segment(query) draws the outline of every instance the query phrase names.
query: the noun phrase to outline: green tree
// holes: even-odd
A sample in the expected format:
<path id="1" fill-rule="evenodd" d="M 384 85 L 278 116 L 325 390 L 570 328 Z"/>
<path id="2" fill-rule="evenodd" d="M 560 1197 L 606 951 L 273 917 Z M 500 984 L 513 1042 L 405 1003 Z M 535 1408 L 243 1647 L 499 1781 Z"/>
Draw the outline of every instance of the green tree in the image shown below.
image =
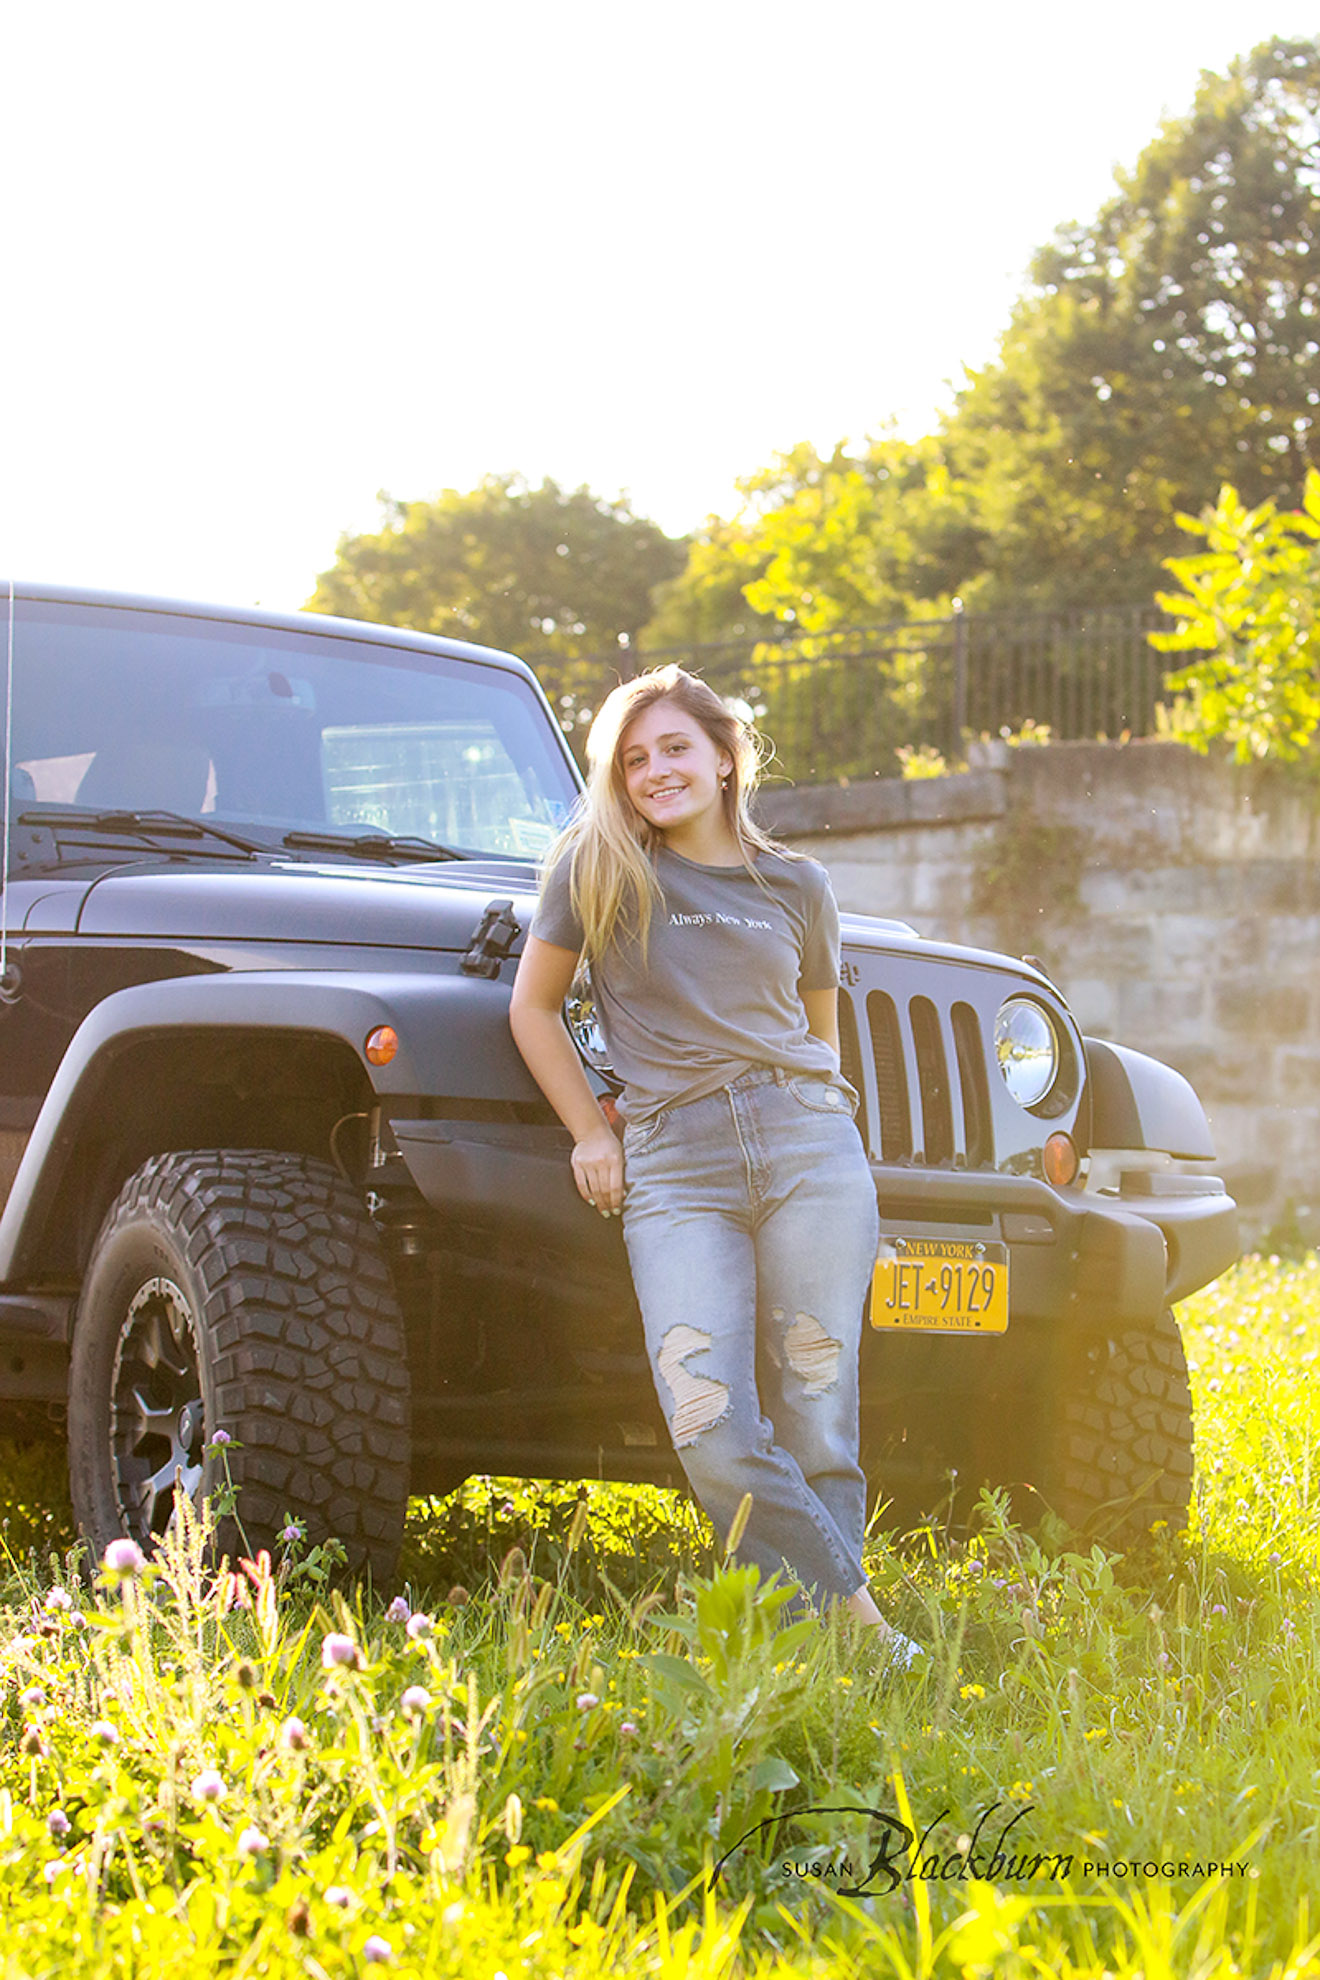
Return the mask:
<path id="1" fill-rule="evenodd" d="M 1146 602 L 1178 544 L 1176 514 L 1209 504 L 1227 475 L 1250 505 L 1300 502 L 1305 471 L 1320 454 L 1320 39 L 1268 41 L 1222 75 L 1203 74 L 1191 111 L 1167 122 L 1091 224 L 1065 226 L 1041 252 L 994 361 L 974 371 L 935 435 L 910 444 L 885 435 L 854 452 L 799 446 L 739 484 L 743 507 L 730 523 L 714 519 L 695 539 L 686 570 L 659 595 L 647 644 L 734 637 L 790 626 L 818 632 L 843 624 L 942 611 L 954 594 L 980 610 L 1046 604 Z"/>
<path id="2" fill-rule="evenodd" d="M 738 645 L 715 663 L 717 680 L 751 707 L 792 775 L 874 774 L 902 743 L 929 741 L 943 658 L 929 654 L 919 638 L 833 640 L 842 629 L 947 615 L 953 600 L 943 586 L 963 559 L 968 521 L 966 494 L 948 473 L 935 439 L 910 445 L 886 435 L 854 453 L 841 445 L 827 458 L 805 443 L 738 484 L 744 504 L 732 522 L 713 521 L 694 543 L 685 572 L 657 595 L 657 612 L 642 642 L 649 654 L 722 639 Z"/>
<path id="3" fill-rule="evenodd" d="M 729 521 L 713 516 L 691 536 L 685 567 L 655 592 L 654 613 L 643 633 L 643 645 L 649 652 L 718 641 L 774 636 L 774 616 L 754 611 L 748 602 L 746 588 L 762 576 L 769 558 L 759 538 L 756 518 L 742 511 Z"/>
<path id="4" fill-rule="evenodd" d="M 634 642 L 651 614 L 651 592 L 681 569 L 687 547 L 632 511 L 626 500 L 603 500 L 584 487 L 565 492 L 551 479 L 534 488 L 518 475 L 488 476 L 470 493 L 446 490 L 432 500 L 398 501 L 382 494 L 382 524 L 378 532 L 340 537 L 334 565 L 320 575 L 308 606 L 314 610 L 409 627 L 513 650 L 534 664 L 568 726 L 585 713 L 601 667 L 579 664 L 584 656 L 617 651 Z"/>
<path id="5" fill-rule="evenodd" d="M 972 488 L 986 552 L 985 602 L 1145 599 L 1176 542 L 1174 514 L 1206 505 L 1229 474 L 1249 504 L 1299 502 L 1306 470 L 1316 460 L 1320 375 L 1320 41 L 1274 39 L 1233 64 L 1225 76 L 1204 73 L 1190 114 L 1167 122 L 1091 225 L 1065 227 L 1034 260 L 1032 289 L 1016 310 L 997 362 L 971 374 L 943 436 L 959 474 Z"/>
<path id="6" fill-rule="evenodd" d="M 938 437 L 909 443 L 884 435 L 853 454 L 841 442 L 828 457 L 804 442 L 737 484 L 744 504 L 732 522 L 713 519 L 694 541 L 683 573 L 657 595 L 657 612 L 644 638 L 651 647 L 707 639 L 826 633 L 843 626 L 903 619 L 918 610 L 930 615 L 947 610 L 960 574 L 977 560 L 976 529 L 967 488 L 953 475 Z"/>
<path id="7" fill-rule="evenodd" d="M 1198 657 L 1171 678 L 1168 685 L 1186 697 L 1170 724 L 1173 733 L 1204 753 L 1216 740 L 1227 744 L 1238 761 L 1268 758 L 1295 762 L 1309 750 L 1320 721 L 1320 687 L 1317 682 L 1317 602 L 1320 597 L 1320 472 L 1311 469 L 1306 476 L 1303 511 L 1280 515 L 1272 499 L 1249 510 L 1231 484 L 1222 488 L 1217 506 L 1198 520 L 1180 515 L 1181 527 L 1206 539 L 1205 552 L 1166 560 L 1169 569 L 1182 585 L 1181 593 L 1159 593 L 1158 602 L 1179 621 L 1175 631 L 1150 636 L 1163 652 L 1196 651 Z"/>
<path id="8" fill-rule="evenodd" d="M 888 437 L 873 441 L 855 458 L 839 447 L 828 461 L 801 447 L 774 469 L 745 484 L 755 494 L 770 495 L 762 510 L 760 542 L 766 557 L 763 573 L 745 589 L 749 604 L 808 633 L 826 633 L 846 625 L 902 619 L 919 606 L 948 610 L 950 581 L 958 565 L 948 553 L 961 539 L 968 522 L 964 491 L 952 478 L 937 438 L 909 444 Z"/>

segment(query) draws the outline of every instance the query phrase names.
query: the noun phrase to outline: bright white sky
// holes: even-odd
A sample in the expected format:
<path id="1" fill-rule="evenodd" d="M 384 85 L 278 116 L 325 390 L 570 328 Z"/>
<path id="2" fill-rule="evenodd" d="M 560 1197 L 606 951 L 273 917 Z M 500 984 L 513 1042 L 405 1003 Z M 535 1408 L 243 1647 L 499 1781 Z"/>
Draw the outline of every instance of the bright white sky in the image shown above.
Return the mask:
<path id="1" fill-rule="evenodd" d="M 920 434 L 962 374 L 992 356 L 1033 250 L 1063 221 L 1093 215 L 1166 115 L 1188 108 L 1199 76 L 1272 35 L 1316 31 L 1296 0 L 1111 0 L 1103 9 L 1044 0 L 814 0 L 381 0 L 152 0 L 11 2 L 5 11 L 0 157 L 4 195 L 0 574 L 286 608 L 302 604 L 343 532 L 377 527 L 377 490 L 412 499 L 507 469 L 618 494 L 676 534 L 737 506 L 733 481 L 804 438 L 826 447 L 884 426 Z"/>

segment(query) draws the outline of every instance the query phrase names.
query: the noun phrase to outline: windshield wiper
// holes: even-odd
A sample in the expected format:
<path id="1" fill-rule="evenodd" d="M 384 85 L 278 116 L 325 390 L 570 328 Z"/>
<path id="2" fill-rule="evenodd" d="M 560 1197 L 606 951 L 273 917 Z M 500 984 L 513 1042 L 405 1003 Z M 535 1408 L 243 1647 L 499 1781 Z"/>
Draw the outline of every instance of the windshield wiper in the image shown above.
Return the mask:
<path id="1" fill-rule="evenodd" d="M 37 811 L 26 811 L 18 815 L 18 823 L 31 826 L 76 827 L 94 831 L 144 837 L 164 837 L 175 836 L 217 839 L 249 854 L 269 854 L 270 848 L 203 820 L 167 810 L 112 809 L 93 811 L 74 806 L 67 808 L 53 806 Z"/>
<path id="2" fill-rule="evenodd" d="M 444 860 L 466 859 L 469 855 L 443 844 L 414 836 L 394 836 L 377 833 L 343 834 L 303 831 L 285 833 L 282 843 L 287 848 L 344 852 L 361 857 L 387 859 Z"/>

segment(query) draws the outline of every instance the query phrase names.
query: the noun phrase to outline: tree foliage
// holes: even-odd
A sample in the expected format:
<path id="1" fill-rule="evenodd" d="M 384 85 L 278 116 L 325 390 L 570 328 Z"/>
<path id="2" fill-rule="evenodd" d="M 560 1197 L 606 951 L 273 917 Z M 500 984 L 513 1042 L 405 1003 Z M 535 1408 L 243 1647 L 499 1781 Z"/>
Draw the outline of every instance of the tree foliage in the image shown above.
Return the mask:
<path id="1" fill-rule="evenodd" d="M 625 500 L 603 500 L 584 487 L 568 492 L 547 478 L 536 488 L 517 475 L 488 476 L 470 493 L 446 490 L 432 500 L 398 501 L 382 494 L 382 526 L 377 532 L 340 537 L 334 565 L 319 576 L 308 609 L 403 626 L 509 649 L 534 662 L 548 691 L 571 700 L 581 690 L 575 659 L 634 643 L 652 613 L 652 591 L 682 568 L 686 547 L 634 512 Z"/>
<path id="2" fill-rule="evenodd" d="M 1232 65 L 1225 76 L 1204 74 L 1189 116 L 1168 122 L 1091 225 L 1065 227 L 1033 262 L 1034 287 L 1016 311 L 997 363 L 973 374 L 947 427 L 947 441 L 975 495 L 989 550 L 987 597 L 1145 598 L 1174 547 L 1177 511 L 1200 510 L 1229 476 L 1249 503 L 1300 501 L 1306 469 L 1315 459 L 1320 360 L 1320 41 L 1274 40 Z"/>
<path id="3" fill-rule="evenodd" d="M 1320 471 L 1307 472 L 1302 511 L 1280 515 L 1273 499 L 1249 510 L 1231 484 L 1222 487 L 1217 506 L 1198 520 L 1180 515 L 1179 525 L 1207 541 L 1205 552 L 1166 560 L 1183 591 L 1159 594 L 1159 603 L 1179 621 L 1175 631 L 1151 636 L 1158 648 L 1171 652 L 1197 650 L 1198 657 L 1170 679 L 1170 686 L 1187 697 L 1176 723 L 1176 734 L 1204 753 L 1215 740 L 1227 743 L 1238 761 L 1268 758 L 1295 762 L 1309 749 L 1320 721 L 1320 689 L 1317 682 L 1317 602 L 1320 597 Z"/>
<path id="4" fill-rule="evenodd" d="M 685 571 L 658 595 L 657 613 L 646 634 L 648 645 L 793 632 L 818 635 L 845 626 L 902 619 L 919 603 L 929 612 L 947 610 L 960 575 L 979 555 L 968 490 L 952 471 L 943 444 L 934 437 L 909 444 L 886 434 L 852 455 L 842 443 L 827 457 L 804 442 L 737 484 L 744 506 L 730 523 L 714 518 L 694 542 Z"/>
<path id="5" fill-rule="evenodd" d="M 938 458 L 938 442 L 905 443 L 886 436 L 855 457 L 840 446 L 830 458 L 803 444 L 739 484 L 744 506 L 731 523 L 714 519 L 694 543 L 685 572 L 658 595 L 658 609 L 643 642 L 651 655 L 705 642 L 735 641 L 734 669 L 721 665 L 722 684 L 747 703 L 777 747 L 781 767 L 799 777 L 873 775 L 901 744 L 928 742 L 943 655 L 932 657 L 917 637 L 832 639 L 838 632 L 907 618 L 910 597 L 898 587 L 899 572 L 925 589 L 928 617 L 948 613 L 952 600 L 941 588 L 956 559 L 948 549 L 966 528 L 965 500 Z"/>
<path id="6" fill-rule="evenodd" d="M 1204 73 L 1189 114 L 1167 122 L 1092 222 L 1065 226 L 1039 254 L 994 362 L 974 371 L 935 434 L 913 444 L 887 437 L 825 456 L 801 445 L 740 485 L 744 506 L 733 523 L 712 523 L 695 542 L 687 571 L 666 590 L 648 640 L 711 638 L 775 621 L 811 629 L 938 610 L 955 594 L 976 608 L 1147 601 L 1178 544 L 1176 514 L 1200 511 L 1230 478 L 1248 505 L 1299 503 L 1306 471 L 1320 456 L 1320 39 L 1271 40 L 1218 75 Z"/>

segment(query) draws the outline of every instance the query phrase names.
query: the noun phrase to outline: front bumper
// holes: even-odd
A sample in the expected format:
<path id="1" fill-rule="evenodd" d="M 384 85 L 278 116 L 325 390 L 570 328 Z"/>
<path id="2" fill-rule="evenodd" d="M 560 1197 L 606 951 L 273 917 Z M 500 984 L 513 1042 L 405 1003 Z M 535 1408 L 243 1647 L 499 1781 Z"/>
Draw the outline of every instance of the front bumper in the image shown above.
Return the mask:
<path id="1" fill-rule="evenodd" d="M 1046 1321 L 1071 1311 L 1088 1325 L 1144 1324 L 1227 1269 L 1239 1255 L 1236 1206 L 1216 1177 L 1130 1177 L 1116 1195 L 1055 1188 L 1036 1178 L 957 1171 L 902 1169 L 873 1165 L 885 1234 L 940 1238 L 966 1235 L 1006 1243 L 1010 1258 L 1010 1305 L 1013 1319 Z"/>
<path id="2" fill-rule="evenodd" d="M 1088 1325 L 1141 1324 L 1217 1276 L 1239 1256 L 1236 1207 L 1217 1178 L 1128 1176 L 1115 1195 L 1055 1188 L 1036 1178 L 987 1171 L 871 1164 L 886 1236 L 968 1237 L 1005 1243 L 1010 1255 L 1010 1309 L 1013 1319 L 1046 1321 L 1072 1313 Z M 520 1236 L 562 1260 L 564 1270 L 628 1274 L 620 1221 L 600 1218 L 578 1196 L 569 1167 L 570 1139 L 563 1129 L 502 1122 L 394 1119 L 390 1125 L 408 1174 L 431 1208 L 451 1226 Z"/>

